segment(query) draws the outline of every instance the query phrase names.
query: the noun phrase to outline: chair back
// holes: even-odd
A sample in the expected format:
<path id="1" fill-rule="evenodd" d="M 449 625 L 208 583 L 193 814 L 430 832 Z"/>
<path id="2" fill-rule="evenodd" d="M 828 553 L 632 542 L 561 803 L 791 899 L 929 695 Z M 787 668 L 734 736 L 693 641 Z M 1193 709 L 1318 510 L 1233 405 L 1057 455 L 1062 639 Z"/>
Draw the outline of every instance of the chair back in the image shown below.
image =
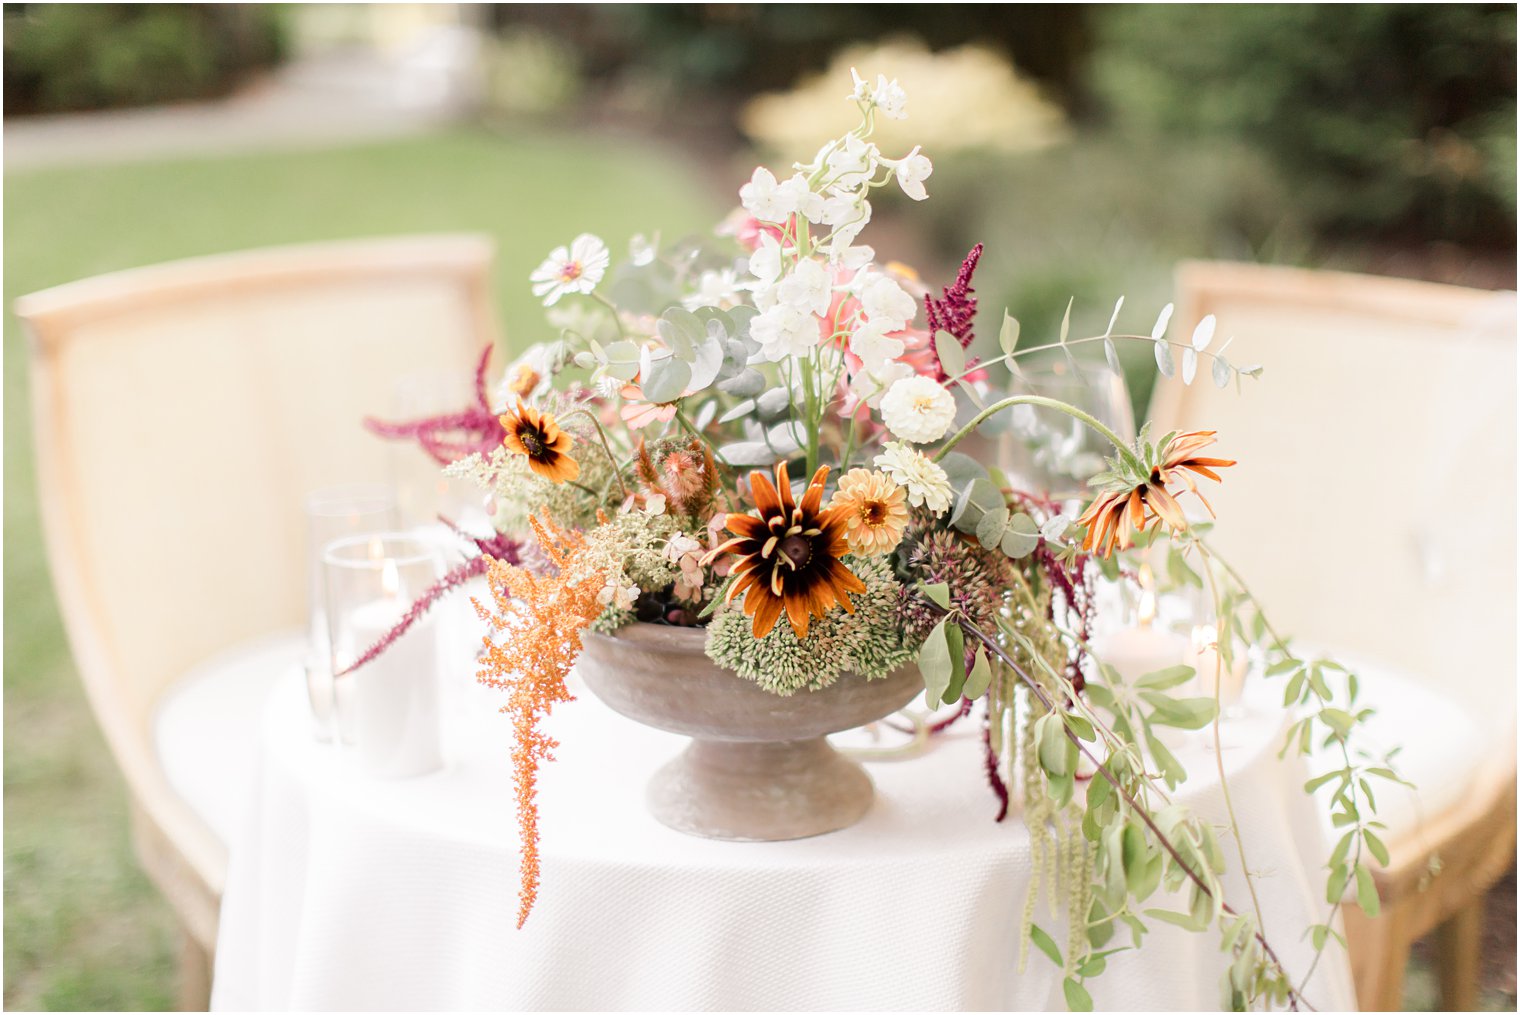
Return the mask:
<path id="1" fill-rule="evenodd" d="M 1516 295 L 1404 280 L 1241 264 L 1187 263 L 1177 272 L 1177 335 L 1185 340 L 1205 314 L 1217 316 L 1216 351 L 1231 336 L 1229 361 L 1266 367 L 1259 380 L 1244 379 L 1243 391 L 1217 389 L 1205 360 L 1190 387 L 1177 378 L 1159 380 L 1151 412 L 1157 436 L 1173 428 L 1219 430 L 1217 454 L 1240 460 L 1219 485 L 1201 481 L 1220 518 L 1213 540 L 1267 604 L 1283 631 L 1393 664 L 1443 688 L 1495 735 L 1512 735 L 1516 668 Z"/>
<path id="2" fill-rule="evenodd" d="M 128 778 L 153 769 L 149 728 L 154 703 L 165 686 L 199 660 L 248 638 L 301 624 L 307 599 L 303 496 L 316 487 L 387 479 L 387 446 L 362 428 L 363 416 L 389 414 L 396 380 L 411 372 L 449 366 L 467 372 L 483 346 L 496 340 L 488 284 L 494 244 L 485 236 L 461 235 L 368 240 L 260 250 L 183 261 L 99 276 L 23 297 L 14 306 L 30 337 L 38 485 L 50 567 L 73 651 L 93 707 Z"/>

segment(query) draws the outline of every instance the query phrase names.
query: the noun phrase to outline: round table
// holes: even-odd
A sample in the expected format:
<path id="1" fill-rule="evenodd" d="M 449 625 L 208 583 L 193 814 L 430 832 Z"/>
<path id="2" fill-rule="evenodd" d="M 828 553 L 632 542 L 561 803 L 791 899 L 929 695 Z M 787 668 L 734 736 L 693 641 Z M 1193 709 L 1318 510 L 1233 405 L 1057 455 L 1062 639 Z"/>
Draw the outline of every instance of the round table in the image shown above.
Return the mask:
<path id="1" fill-rule="evenodd" d="M 541 775 L 542 888 L 527 926 L 516 930 L 518 867 L 508 719 L 496 712 L 497 694 L 458 678 L 445 701 L 445 769 L 399 782 L 366 778 L 345 753 L 313 740 L 295 642 L 265 643 L 222 665 L 281 674 L 265 707 L 250 805 L 232 848 L 216 958 L 213 1009 L 245 1009 L 1065 1009 L 1057 968 L 1036 950 L 1020 972 L 1016 932 L 1031 873 L 1029 837 L 1016 810 L 1001 824 L 983 776 L 979 728 L 972 717 L 942 734 L 918 757 L 868 763 L 878 794 L 868 817 L 850 829 L 807 840 L 765 844 L 706 841 L 665 829 L 643 809 L 644 782 L 684 741 L 614 715 L 584 690 L 550 721 L 561 746 Z M 1328 851 L 1298 763 L 1275 758 L 1284 719 L 1269 686 L 1252 697 L 1245 716 L 1225 723 L 1225 766 L 1257 875 L 1268 937 L 1297 977 L 1311 958 L 1302 930 L 1325 915 L 1320 867 Z M 1223 962 L 1216 933 L 1193 934 L 1154 920 L 1142 951 L 1116 954 L 1090 988 L 1099 1008 L 1182 1010 L 1218 1008 Z M 1224 820 L 1210 737 L 1194 733 L 1177 752 L 1193 777 L 1178 794 L 1197 814 Z M 1306 992 L 1322 1010 L 1355 1007 L 1345 954 L 1331 947 Z M 1041 902 L 1036 920 L 1062 942 L 1064 923 Z M 1250 904 L 1238 869 L 1224 880 L 1231 902 Z"/>

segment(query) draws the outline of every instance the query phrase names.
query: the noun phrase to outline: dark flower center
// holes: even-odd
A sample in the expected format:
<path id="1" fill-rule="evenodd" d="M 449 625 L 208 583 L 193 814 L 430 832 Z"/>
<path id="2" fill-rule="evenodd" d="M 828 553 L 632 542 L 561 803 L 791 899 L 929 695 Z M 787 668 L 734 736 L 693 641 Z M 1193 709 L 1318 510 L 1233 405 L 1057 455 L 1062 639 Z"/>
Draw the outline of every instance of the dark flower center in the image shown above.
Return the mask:
<path id="1" fill-rule="evenodd" d="M 799 570 L 809 561 L 811 554 L 811 541 L 802 535 L 791 535 L 781 541 L 778 548 L 780 553 L 786 556 L 790 561 L 794 568 Z"/>
<path id="2" fill-rule="evenodd" d="M 518 437 L 530 457 L 537 458 L 544 457 L 548 449 L 542 433 L 535 428 L 525 427 L 519 432 Z"/>
<path id="3" fill-rule="evenodd" d="M 886 505 L 880 501 L 871 501 L 865 505 L 862 515 L 863 520 L 870 525 L 880 525 L 886 518 Z"/>

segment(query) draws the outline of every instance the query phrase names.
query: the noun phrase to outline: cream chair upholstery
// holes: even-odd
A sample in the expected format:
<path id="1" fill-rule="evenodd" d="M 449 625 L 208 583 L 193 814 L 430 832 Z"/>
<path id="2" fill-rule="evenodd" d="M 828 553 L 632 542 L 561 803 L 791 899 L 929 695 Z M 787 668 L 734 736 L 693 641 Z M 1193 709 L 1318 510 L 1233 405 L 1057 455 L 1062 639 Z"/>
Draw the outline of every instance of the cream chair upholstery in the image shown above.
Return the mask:
<path id="1" fill-rule="evenodd" d="M 1515 780 L 1516 295 L 1401 280 L 1238 264 L 1191 263 L 1177 272 L 1177 335 L 1186 338 L 1203 315 L 1218 317 L 1216 348 L 1233 335 L 1227 355 L 1236 364 L 1261 363 L 1266 373 L 1239 392 L 1214 387 L 1206 361 L 1189 388 L 1176 379 L 1160 382 L 1151 407 L 1157 429 L 1218 429 L 1220 454 L 1240 461 L 1208 495 L 1221 519 L 1213 540 L 1267 604 L 1281 629 L 1360 662 L 1364 701 L 1381 712 L 1371 735 L 1408 746 L 1398 761 L 1418 794 L 1391 787 L 1378 793 L 1389 828 L 1390 864 L 1376 873 L 1384 915 L 1368 921 L 1354 905 L 1344 910 L 1360 1004 L 1367 1009 L 1399 1009 L 1409 943 L 1439 927 L 1444 1001 L 1457 1010 L 1473 1007 L 1481 894 L 1513 861 Z"/>
<path id="2" fill-rule="evenodd" d="M 245 252 L 159 265 L 92 278 L 23 297 L 14 306 L 30 337 L 38 478 L 49 561 L 68 635 L 92 707 L 131 791 L 138 856 L 183 921 L 190 947 L 184 1001 L 204 1005 L 227 855 L 226 844 L 169 785 L 151 740 L 154 710 L 165 690 L 197 663 L 248 639 L 301 625 L 306 597 L 302 495 L 315 487 L 388 478 L 388 448 L 361 427 L 365 414 L 387 414 L 398 377 L 446 365 L 466 372 L 483 346 L 496 340 L 487 285 L 494 247 L 488 238 L 464 235 L 356 241 Z"/>

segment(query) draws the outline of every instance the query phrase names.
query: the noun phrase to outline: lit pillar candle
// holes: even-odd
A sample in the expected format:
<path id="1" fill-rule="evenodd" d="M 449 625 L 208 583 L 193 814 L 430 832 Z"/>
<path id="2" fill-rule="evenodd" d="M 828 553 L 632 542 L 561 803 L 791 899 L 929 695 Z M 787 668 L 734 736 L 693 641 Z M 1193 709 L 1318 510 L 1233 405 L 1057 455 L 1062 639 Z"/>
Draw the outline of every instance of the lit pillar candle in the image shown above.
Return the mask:
<path id="1" fill-rule="evenodd" d="M 1229 666 L 1223 665 L 1218 649 L 1218 630 L 1214 624 L 1194 626 L 1188 652 L 1184 662 L 1195 669 L 1196 674 L 1191 686 L 1194 694 L 1211 698 L 1217 695 L 1222 711 L 1239 703 L 1248 666 L 1247 660 L 1237 653 Z"/>
<path id="2" fill-rule="evenodd" d="M 353 743 L 362 768 L 373 775 L 395 778 L 417 776 L 436 770 L 442 766 L 438 677 L 440 646 L 435 620 L 425 615 L 388 646 L 380 655 L 337 681 L 339 723 L 346 741 Z M 381 574 L 382 598 L 350 608 L 344 627 L 347 635 L 340 655 L 351 661 L 386 636 L 405 615 L 409 604 L 397 594 L 398 582 L 394 561 L 385 560 Z"/>
<path id="3" fill-rule="evenodd" d="M 1155 597 L 1151 587 L 1149 568 L 1141 567 L 1141 593 L 1137 612 L 1138 626 L 1117 629 L 1094 640 L 1093 649 L 1098 659 L 1113 668 L 1127 684 L 1132 684 L 1146 674 L 1181 664 L 1188 649 L 1188 642 L 1179 635 L 1153 626 L 1156 609 Z"/>

